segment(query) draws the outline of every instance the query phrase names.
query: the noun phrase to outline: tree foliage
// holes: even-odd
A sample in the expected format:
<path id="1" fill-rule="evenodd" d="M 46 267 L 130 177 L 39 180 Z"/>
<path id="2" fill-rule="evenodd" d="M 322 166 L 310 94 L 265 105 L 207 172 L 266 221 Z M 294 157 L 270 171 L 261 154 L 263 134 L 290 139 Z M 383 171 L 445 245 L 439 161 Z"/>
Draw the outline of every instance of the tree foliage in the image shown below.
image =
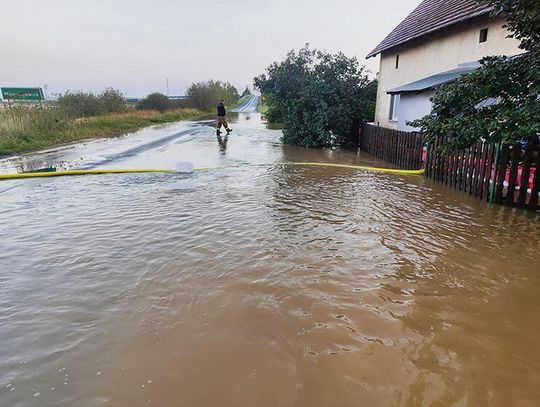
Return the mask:
<path id="1" fill-rule="evenodd" d="M 291 50 L 282 62 L 275 62 L 268 67 L 266 73 L 254 79 L 255 86 L 265 95 L 265 102 L 268 106 L 268 115 L 272 120 L 281 119 L 284 125 L 283 141 L 288 144 L 316 147 L 327 147 L 346 143 L 355 133 L 355 124 L 362 120 L 372 120 L 374 97 L 372 81 L 368 77 L 364 67 L 360 66 L 356 58 L 349 58 L 342 53 L 332 54 L 323 51 L 311 50 L 308 45 L 296 52 Z"/>
<path id="2" fill-rule="evenodd" d="M 166 95 L 156 92 L 149 95 L 137 103 L 136 108 L 142 110 L 156 110 L 162 113 L 171 108 L 171 102 Z"/>
<path id="3" fill-rule="evenodd" d="M 241 97 L 250 96 L 251 94 L 251 92 L 248 86 L 247 85 L 244 91 L 241 96 Z"/>
<path id="4" fill-rule="evenodd" d="M 116 89 L 108 88 L 98 95 L 104 111 L 107 113 L 114 113 L 124 111 L 126 106 L 126 101 L 124 96 L 122 92 Z"/>
<path id="5" fill-rule="evenodd" d="M 510 37 L 520 40 L 522 48 L 538 55 L 540 51 L 540 2 L 536 0 L 478 0 L 482 3 L 487 3 L 494 7 L 493 15 L 506 18 L 507 25 L 511 32 Z"/>
<path id="6" fill-rule="evenodd" d="M 433 99 L 433 109 L 431 114 L 410 124 L 423 129 L 427 143 L 441 136 L 451 136 L 443 149 L 450 150 L 469 147 L 481 138 L 489 142 L 511 142 L 538 137 L 540 130 L 540 29 L 540 2 L 536 0 L 484 0 L 493 6 L 495 15 L 506 18 L 511 37 L 521 40 L 521 47 L 528 52 L 516 57 L 487 57 L 482 60 L 480 68 L 451 84 L 441 87 Z"/>
<path id="7" fill-rule="evenodd" d="M 89 93 L 80 91 L 76 92 L 69 91 L 59 96 L 57 102 L 57 106 L 66 114 L 71 117 L 86 117 L 95 116 L 103 114 L 119 112 L 124 110 L 126 103 L 123 95 L 119 90 L 111 89 L 107 89 L 97 95 L 93 93 Z"/>
<path id="8" fill-rule="evenodd" d="M 188 88 L 187 95 L 190 99 L 192 106 L 203 111 L 210 111 L 216 106 L 220 99 L 224 99 L 226 104 L 235 104 L 240 98 L 237 88 L 232 85 L 228 82 L 209 80 L 210 81 L 194 83 Z"/>

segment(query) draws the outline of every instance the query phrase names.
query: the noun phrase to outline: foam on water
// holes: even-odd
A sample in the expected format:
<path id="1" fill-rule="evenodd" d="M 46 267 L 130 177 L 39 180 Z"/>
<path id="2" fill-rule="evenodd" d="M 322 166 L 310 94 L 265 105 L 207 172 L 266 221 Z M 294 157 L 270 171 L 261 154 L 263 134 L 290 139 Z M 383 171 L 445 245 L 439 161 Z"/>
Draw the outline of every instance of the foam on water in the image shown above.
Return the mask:
<path id="1" fill-rule="evenodd" d="M 236 168 L 227 168 L 211 173 L 210 176 L 212 178 L 223 178 L 232 175 L 238 171 L 238 169 Z"/>
<path id="2" fill-rule="evenodd" d="M 193 173 L 194 171 L 194 167 L 192 163 L 190 162 L 181 162 L 176 165 L 176 171 L 180 173 Z"/>
<path id="3" fill-rule="evenodd" d="M 182 180 L 184 181 L 180 181 L 172 183 L 168 185 L 167 184 L 166 190 L 173 191 L 178 191 L 176 190 L 185 191 L 190 191 L 194 189 L 194 184 L 190 181 Z"/>

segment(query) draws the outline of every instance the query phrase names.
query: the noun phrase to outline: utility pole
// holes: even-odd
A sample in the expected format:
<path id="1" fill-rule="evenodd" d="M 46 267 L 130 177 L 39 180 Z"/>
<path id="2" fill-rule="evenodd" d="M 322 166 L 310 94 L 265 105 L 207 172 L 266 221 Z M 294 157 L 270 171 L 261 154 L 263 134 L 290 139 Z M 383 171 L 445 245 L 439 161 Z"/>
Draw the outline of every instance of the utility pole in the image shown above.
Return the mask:
<path id="1" fill-rule="evenodd" d="M 167 77 L 166 80 L 166 92 L 167 96 L 171 95 L 169 93 L 169 82 Z"/>

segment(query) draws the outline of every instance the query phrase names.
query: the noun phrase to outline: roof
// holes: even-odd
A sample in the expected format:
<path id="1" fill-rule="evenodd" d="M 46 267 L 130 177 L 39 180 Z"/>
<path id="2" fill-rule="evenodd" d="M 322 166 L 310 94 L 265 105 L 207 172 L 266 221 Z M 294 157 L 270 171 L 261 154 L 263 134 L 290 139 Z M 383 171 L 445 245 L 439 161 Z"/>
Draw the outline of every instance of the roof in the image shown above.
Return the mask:
<path id="1" fill-rule="evenodd" d="M 417 81 L 388 90 L 386 93 L 391 94 L 416 93 L 434 89 L 444 84 L 452 82 L 464 75 L 476 70 L 481 65 L 477 63 L 460 65 L 457 69 L 444 72 L 421 79 Z"/>
<path id="2" fill-rule="evenodd" d="M 374 57 L 380 53 L 386 51 L 410 41 L 434 32 L 446 27 L 477 17 L 488 14 L 493 10 L 492 6 L 479 4 L 476 0 L 423 0 L 421 4 L 410 14 L 365 58 Z"/>

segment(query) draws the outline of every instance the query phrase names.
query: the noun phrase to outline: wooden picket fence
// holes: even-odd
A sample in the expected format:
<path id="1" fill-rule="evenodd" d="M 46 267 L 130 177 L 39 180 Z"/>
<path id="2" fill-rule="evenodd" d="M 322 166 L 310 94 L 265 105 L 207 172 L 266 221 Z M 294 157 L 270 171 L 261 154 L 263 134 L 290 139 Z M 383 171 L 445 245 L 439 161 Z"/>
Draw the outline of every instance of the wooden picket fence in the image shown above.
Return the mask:
<path id="1" fill-rule="evenodd" d="M 447 140 L 441 137 L 428 146 L 425 163 L 425 176 L 482 200 L 535 211 L 539 210 L 540 174 L 540 151 L 538 151 L 538 143 L 530 142 L 523 148 L 522 144 L 491 144 L 479 142 L 467 149 L 447 154 L 441 154 L 437 148 Z"/>
<path id="2" fill-rule="evenodd" d="M 368 152 L 376 157 L 386 161 L 401 169 L 419 169 L 422 167 L 423 135 L 420 133 L 414 133 L 394 130 L 368 124 L 363 124 L 361 130 L 359 143 L 360 149 Z"/>
<path id="3" fill-rule="evenodd" d="M 485 201 L 536 211 L 540 211 L 539 201 L 540 183 L 540 146 L 538 141 L 529 142 L 524 147 L 521 143 L 497 145 L 479 142 L 467 149 L 443 155 L 438 148 L 448 140 L 442 136 L 424 150 L 424 139 L 421 133 L 400 131 L 367 124 L 363 124 L 361 129 L 358 143 L 361 149 L 402 169 L 419 169 L 424 165 L 426 177 Z"/>

